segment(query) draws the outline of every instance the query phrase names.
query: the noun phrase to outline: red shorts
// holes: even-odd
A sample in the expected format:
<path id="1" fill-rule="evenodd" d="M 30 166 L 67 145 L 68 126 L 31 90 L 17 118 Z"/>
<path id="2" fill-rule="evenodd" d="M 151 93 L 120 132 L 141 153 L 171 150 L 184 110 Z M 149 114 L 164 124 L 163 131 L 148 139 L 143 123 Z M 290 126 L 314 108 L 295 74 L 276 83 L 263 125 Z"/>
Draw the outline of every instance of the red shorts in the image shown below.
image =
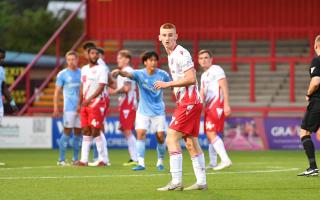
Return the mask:
<path id="1" fill-rule="evenodd" d="M 101 128 L 103 125 L 104 121 L 105 107 L 105 102 L 103 101 L 101 101 L 97 103 L 97 104 L 93 106 L 81 107 L 81 126 L 82 128 L 86 127 L 97 128 Z"/>
<path id="2" fill-rule="evenodd" d="M 183 133 L 186 134 L 183 136 L 189 136 L 198 137 L 199 133 L 200 123 L 201 114 L 202 110 L 202 105 L 200 102 L 199 104 L 189 105 L 182 105 L 177 107 L 174 112 L 173 115 L 172 119 L 170 123 L 169 128 Z"/>
<path id="3" fill-rule="evenodd" d="M 211 108 L 206 107 L 204 117 L 204 129 L 205 133 L 210 132 L 214 132 L 218 133 L 223 131 L 224 127 L 225 116 L 224 115 L 224 104 L 218 101 L 212 105 L 211 104 Z"/>
<path id="4" fill-rule="evenodd" d="M 119 130 L 134 130 L 134 125 L 136 114 L 136 109 L 133 104 L 134 103 L 128 104 L 125 101 L 120 107 L 119 122 L 120 122 L 119 126 Z"/>

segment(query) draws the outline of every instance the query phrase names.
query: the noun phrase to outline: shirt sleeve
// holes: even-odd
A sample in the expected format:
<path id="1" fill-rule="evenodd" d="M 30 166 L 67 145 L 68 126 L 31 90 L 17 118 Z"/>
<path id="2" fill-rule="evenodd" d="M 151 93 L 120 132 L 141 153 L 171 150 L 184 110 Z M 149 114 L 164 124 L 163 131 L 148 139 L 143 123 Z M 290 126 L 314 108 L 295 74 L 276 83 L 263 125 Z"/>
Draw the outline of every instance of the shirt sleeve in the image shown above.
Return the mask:
<path id="1" fill-rule="evenodd" d="M 103 66 L 101 66 L 100 75 L 99 73 L 98 83 L 104 84 L 108 84 L 108 73 L 105 67 Z"/>
<path id="2" fill-rule="evenodd" d="M 140 72 L 139 70 L 134 70 L 130 72 L 132 74 L 132 78 L 131 79 L 137 82 L 139 82 L 139 78 Z"/>
<path id="3" fill-rule="evenodd" d="M 217 80 L 219 80 L 225 78 L 226 78 L 226 76 L 224 70 L 219 66 L 217 66 L 216 75 Z"/>
<path id="4" fill-rule="evenodd" d="M 126 83 L 133 83 L 135 82 L 131 79 L 126 77 L 124 77 L 123 82 Z M 131 68 L 126 68 L 123 70 L 129 73 L 133 73 L 134 70 Z"/>
<path id="5" fill-rule="evenodd" d="M 185 51 L 181 51 L 180 53 L 181 55 L 179 57 L 178 63 L 180 68 L 181 68 L 183 72 L 185 72 L 190 69 L 194 67 L 194 62 L 193 64 L 192 58 L 189 52 Z"/>
<path id="6" fill-rule="evenodd" d="M 63 75 L 60 71 L 60 73 L 58 73 L 56 80 L 56 85 L 60 87 L 63 87 L 64 84 Z"/>
<path id="7" fill-rule="evenodd" d="M 168 73 L 164 71 L 163 74 L 163 78 L 164 76 L 163 81 L 166 82 L 170 82 L 171 80 L 171 78 Z"/>
<path id="8" fill-rule="evenodd" d="M 318 58 L 314 58 L 311 63 L 310 70 L 310 74 L 311 78 L 315 77 L 317 77 L 315 76 L 320 77 L 320 59 Z"/>

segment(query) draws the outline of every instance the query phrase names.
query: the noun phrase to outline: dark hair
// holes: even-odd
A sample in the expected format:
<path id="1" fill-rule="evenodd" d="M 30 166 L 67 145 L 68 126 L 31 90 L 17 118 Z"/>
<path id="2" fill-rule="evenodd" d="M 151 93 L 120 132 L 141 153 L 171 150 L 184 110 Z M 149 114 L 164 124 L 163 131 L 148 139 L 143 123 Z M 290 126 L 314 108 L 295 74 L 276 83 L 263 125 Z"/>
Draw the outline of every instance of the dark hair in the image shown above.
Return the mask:
<path id="1" fill-rule="evenodd" d="M 86 50 L 92 47 L 96 47 L 96 45 L 92 42 L 88 42 L 84 43 L 82 47 L 83 47 L 84 50 Z"/>
<path id="2" fill-rule="evenodd" d="M 147 60 L 153 57 L 155 57 L 158 62 L 159 58 L 158 54 L 154 51 L 147 51 L 143 53 L 141 57 L 142 63 L 143 63 Z"/>
<path id="3" fill-rule="evenodd" d="M 6 51 L 4 49 L 0 48 L 0 53 L 5 54 L 6 54 Z"/>
<path id="4" fill-rule="evenodd" d="M 87 51 L 89 54 L 91 50 L 96 50 L 99 54 L 99 49 L 95 46 L 93 47 L 88 47 Z"/>
<path id="5" fill-rule="evenodd" d="M 99 47 L 97 47 L 99 54 L 105 55 L 104 54 L 105 52 L 103 48 Z"/>

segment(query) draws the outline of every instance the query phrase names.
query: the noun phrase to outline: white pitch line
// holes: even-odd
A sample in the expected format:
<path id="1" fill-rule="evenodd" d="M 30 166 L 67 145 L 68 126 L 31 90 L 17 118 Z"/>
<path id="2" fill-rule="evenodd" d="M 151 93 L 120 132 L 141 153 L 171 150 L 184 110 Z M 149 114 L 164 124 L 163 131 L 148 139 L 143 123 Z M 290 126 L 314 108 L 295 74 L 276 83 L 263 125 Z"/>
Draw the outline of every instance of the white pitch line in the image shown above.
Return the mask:
<path id="1" fill-rule="evenodd" d="M 105 175 L 85 176 L 48 176 L 28 177 L 0 177 L 0 180 L 25 180 L 44 179 L 74 179 L 93 178 L 105 178 L 124 177 L 145 177 L 162 176 L 166 176 L 170 174 L 168 173 L 164 174 L 129 174 L 109 175 Z M 295 171 L 299 169 L 300 168 L 288 168 L 290 169 L 272 170 L 263 170 L 245 171 L 225 172 L 210 172 L 206 174 L 208 175 L 231 174 L 248 174 L 267 173 L 286 172 L 291 171 Z M 191 173 L 185 173 L 184 175 L 190 176 L 195 174 Z"/>
<path id="2" fill-rule="evenodd" d="M 32 166 L 34 167 L 24 166 L 26 167 L 21 167 L 5 168 L 0 168 L 0 171 L 11 170 L 22 170 L 37 169 L 42 169 L 57 168 L 64 168 L 60 166 Z"/>

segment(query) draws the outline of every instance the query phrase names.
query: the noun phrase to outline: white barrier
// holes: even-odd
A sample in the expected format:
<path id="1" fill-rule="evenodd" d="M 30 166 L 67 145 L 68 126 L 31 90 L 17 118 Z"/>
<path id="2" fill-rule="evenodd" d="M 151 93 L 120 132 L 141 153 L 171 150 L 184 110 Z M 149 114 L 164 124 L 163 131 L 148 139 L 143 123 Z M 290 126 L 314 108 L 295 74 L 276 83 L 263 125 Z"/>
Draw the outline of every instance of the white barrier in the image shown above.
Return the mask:
<path id="1" fill-rule="evenodd" d="M 0 148 L 52 148 L 52 118 L 48 117 L 4 117 L 4 118 L 0 126 Z"/>

